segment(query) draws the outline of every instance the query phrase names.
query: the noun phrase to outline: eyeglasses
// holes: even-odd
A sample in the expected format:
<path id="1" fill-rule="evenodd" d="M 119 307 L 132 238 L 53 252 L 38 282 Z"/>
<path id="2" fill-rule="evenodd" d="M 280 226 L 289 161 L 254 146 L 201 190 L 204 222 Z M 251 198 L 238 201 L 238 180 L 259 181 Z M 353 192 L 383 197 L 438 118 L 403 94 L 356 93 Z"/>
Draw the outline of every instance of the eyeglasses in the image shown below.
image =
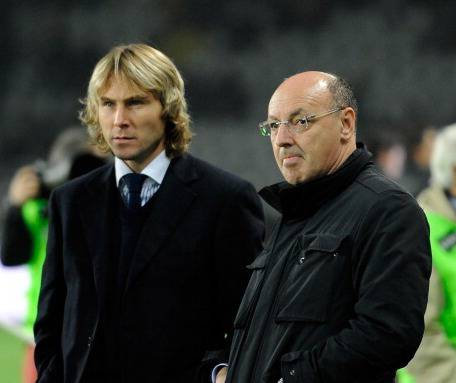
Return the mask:
<path id="1" fill-rule="evenodd" d="M 309 128 L 309 123 L 319 118 L 332 114 L 341 110 L 346 107 L 339 107 L 318 115 L 314 115 L 302 116 L 298 115 L 290 120 L 280 121 L 267 121 L 261 122 L 258 126 L 260 131 L 260 135 L 265 137 L 272 136 L 276 135 L 280 126 L 281 125 L 285 125 L 290 133 L 300 133 L 304 131 Z"/>

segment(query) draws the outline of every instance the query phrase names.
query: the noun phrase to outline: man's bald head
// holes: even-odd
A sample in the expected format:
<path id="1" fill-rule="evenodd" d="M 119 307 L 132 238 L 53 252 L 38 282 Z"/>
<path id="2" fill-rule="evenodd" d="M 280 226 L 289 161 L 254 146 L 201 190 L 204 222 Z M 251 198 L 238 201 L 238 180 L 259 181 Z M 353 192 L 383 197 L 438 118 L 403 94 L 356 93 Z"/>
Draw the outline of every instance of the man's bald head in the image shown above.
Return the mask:
<path id="1" fill-rule="evenodd" d="M 318 86 L 322 88 L 327 88 L 330 82 L 335 80 L 337 77 L 332 74 L 319 71 L 308 71 L 299 73 L 287 78 L 279 85 L 278 90 L 285 86 L 299 86 L 309 88 L 313 86 Z"/>
<path id="2" fill-rule="evenodd" d="M 302 89 L 313 88 L 317 93 L 328 92 L 332 99 L 330 106 L 334 108 L 341 107 L 351 107 L 358 116 L 358 105 L 351 85 L 343 78 L 335 74 L 318 71 L 305 71 L 307 72 L 302 72 L 285 79 L 276 90 L 273 96 L 278 92 L 280 93 L 283 88 L 295 87 L 298 89 Z"/>

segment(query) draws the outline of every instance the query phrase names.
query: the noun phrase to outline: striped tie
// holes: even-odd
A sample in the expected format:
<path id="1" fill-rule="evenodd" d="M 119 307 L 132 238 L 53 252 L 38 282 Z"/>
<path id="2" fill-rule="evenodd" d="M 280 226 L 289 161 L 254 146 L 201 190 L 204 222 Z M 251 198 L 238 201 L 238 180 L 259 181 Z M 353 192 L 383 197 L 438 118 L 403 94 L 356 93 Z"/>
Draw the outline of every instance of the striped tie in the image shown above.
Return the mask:
<path id="1" fill-rule="evenodd" d="M 132 209 L 136 209 L 141 207 L 141 194 L 142 186 L 144 182 L 148 177 L 143 174 L 133 173 L 129 173 L 122 177 L 121 181 L 124 182 L 125 187 L 121 188 L 121 194 L 124 202 L 127 207 Z"/>

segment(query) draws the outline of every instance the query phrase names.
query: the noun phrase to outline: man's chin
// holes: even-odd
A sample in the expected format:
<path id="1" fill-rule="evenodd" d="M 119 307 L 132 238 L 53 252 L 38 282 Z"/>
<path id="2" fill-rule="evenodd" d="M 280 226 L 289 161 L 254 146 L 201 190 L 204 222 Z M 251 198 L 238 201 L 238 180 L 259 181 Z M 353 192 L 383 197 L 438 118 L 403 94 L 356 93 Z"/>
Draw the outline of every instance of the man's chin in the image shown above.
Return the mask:
<path id="1" fill-rule="evenodd" d="M 291 184 L 292 185 L 296 185 L 301 184 L 307 182 L 311 179 L 310 177 L 304 174 L 300 174 L 295 172 L 286 172 L 282 174 L 287 183 Z"/>
<path id="2" fill-rule="evenodd" d="M 282 167 L 281 170 L 282 175 L 286 182 L 292 185 L 294 185 L 300 182 L 300 176 L 298 172 L 296 170 L 285 167 Z"/>
<path id="3" fill-rule="evenodd" d="M 134 153 L 122 150 L 112 150 L 112 152 L 114 155 L 116 157 L 124 161 L 135 161 L 137 158 L 138 157 L 136 153 Z"/>
<path id="4" fill-rule="evenodd" d="M 292 185 L 295 185 L 301 182 L 300 181 L 296 176 L 284 175 L 284 178 L 286 182 Z"/>

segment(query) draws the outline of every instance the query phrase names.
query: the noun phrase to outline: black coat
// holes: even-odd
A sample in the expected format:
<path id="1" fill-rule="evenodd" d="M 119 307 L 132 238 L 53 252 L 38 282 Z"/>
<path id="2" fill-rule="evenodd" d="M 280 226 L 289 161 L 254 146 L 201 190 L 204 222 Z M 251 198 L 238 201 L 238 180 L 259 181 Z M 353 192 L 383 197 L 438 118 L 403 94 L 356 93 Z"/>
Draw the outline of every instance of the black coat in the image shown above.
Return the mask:
<path id="1" fill-rule="evenodd" d="M 276 383 L 281 377 L 285 383 L 367 383 L 392 382 L 397 369 L 407 364 L 414 354 L 422 338 L 431 264 L 428 226 L 424 214 L 412 197 L 376 171 L 364 150 L 358 149 L 336 173 L 295 187 L 281 183 L 259 193 L 283 214 L 263 252 L 249 267 L 253 272 L 235 322 L 235 333 L 230 358 L 227 383 Z"/>
<path id="2" fill-rule="evenodd" d="M 248 277 L 245 268 L 261 250 L 263 231 L 263 215 L 259 198 L 250 184 L 189 155 L 172 160 L 140 236 L 122 298 L 116 303 L 119 311 L 119 329 L 120 365 L 112 365 L 112 370 L 120 372 L 114 382 L 143 382 L 172 383 L 197 381 L 199 376 L 206 381 L 211 365 L 222 355 L 208 352 L 230 348 L 232 322 Z M 38 315 L 35 327 L 36 349 L 35 357 L 39 375 L 38 382 L 72 383 L 84 381 L 83 377 L 93 345 L 98 339 L 97 327 L 106 302 L 112 298 L 106 264 L 115 252 L 113 203 L 118 197 L 113 166 L 109 165 L 92 172 L 57 189 L 50 198 L 50 226 L 47 256 L 44 267 Z"/>

